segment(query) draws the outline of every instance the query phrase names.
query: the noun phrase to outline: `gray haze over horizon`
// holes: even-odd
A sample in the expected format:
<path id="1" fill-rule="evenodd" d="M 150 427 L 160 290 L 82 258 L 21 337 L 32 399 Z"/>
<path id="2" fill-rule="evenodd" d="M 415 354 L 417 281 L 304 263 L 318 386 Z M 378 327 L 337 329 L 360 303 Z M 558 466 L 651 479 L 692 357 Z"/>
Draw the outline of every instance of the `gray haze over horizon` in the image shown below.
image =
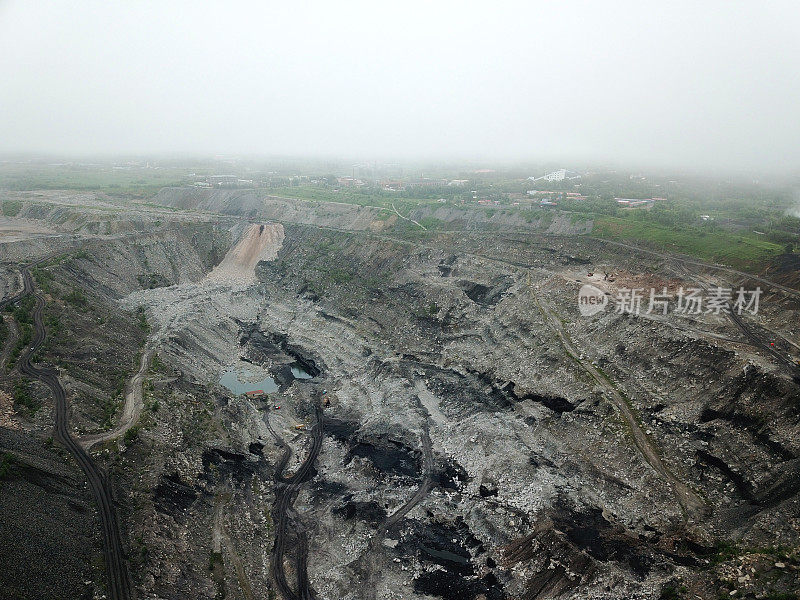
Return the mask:
<path id="1" fill-rule="evenodd" d="M 257 154 L 563 161 L 624 161 L 632 164 L 789 173 L 800 169 L 800 10 L 795 2 L 500 2 L 306 3 L 214 2 L 32 2 L 0 0 L 0 152 Z"/>

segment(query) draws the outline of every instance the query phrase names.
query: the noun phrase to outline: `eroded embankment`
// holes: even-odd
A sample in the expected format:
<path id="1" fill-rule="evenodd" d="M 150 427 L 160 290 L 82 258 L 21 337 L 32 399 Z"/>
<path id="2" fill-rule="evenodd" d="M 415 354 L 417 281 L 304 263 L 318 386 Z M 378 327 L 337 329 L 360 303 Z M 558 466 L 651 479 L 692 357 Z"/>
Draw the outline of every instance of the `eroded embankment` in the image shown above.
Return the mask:
<path id="1" fill-rule="evenodd" d="M 404 215 L 391 209 L 335 202 L 313 201 L 274 196 L 259 190 L 213 190 L 193 188 L 163 188 L 154 198 L 154 202 L 161 205 L 187 210 L 199 210 L 259 219 L 360 231 L 366 230 L 379 231 L 390 230 L 396 225 L 418 227 L 422 221 L 434 224 L 436 228 L 455 230 L 470 229 L 507 229 L 547 232 L 552 234 L 573 235 L 589 233 L 594 225 L 592 220 L 574 221 L 571 217 L 547 214 L 531 210 L 524 211 L 500 208 L 486 210 L 472 206 L 465 207 L 441 204 L 422 206 Z"/>

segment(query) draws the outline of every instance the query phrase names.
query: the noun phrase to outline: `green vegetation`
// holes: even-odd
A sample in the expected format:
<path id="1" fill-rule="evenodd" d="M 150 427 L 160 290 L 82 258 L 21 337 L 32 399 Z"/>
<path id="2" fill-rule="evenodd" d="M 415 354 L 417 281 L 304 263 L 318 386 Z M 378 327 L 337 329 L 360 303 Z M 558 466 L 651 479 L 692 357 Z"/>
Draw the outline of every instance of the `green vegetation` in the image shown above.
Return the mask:
<path id="1" fill-rule="evenodd" d="M 2 202 L 2 215 L 10 217 L 14 217 L 18 215 L 23 205 L 22 201 L 16 200 L 6 200 Z"/>
<path id="2" fill-rule="evenodd" d="M 15 381 L 13 388 L 13 396 L 15 409 L 24 411 L 29 415 L 35 414 L 41 407 L 41 402 L 32 396 L 30 392 L 30 385 L 27 379 L 23 378 Z"/>
<path id="3" fill-rule="evenodd" d="M 742 551 L 735 542 L 728 540 L 721 540 L 716 543 L 714 553 L 710 559 L 712 564 L 719 564 L 733 559 L 742 554 Z"/>
<path id="4" fill-rule="evenodd" d="M 153 289 L 169 285 L 169 283 L 164 276 L 158 273 L 150 273 L 148 274 L 141 274 L 137 276 L 137 280 L 140 286 L 144 289 Z"/>
<path id="5" fill-rule="evenodd" d="M 151 356 L 150 363 L 150 369 L 154 372 L 162 372 L 160 373 L 166 372 L 166 366 L 160 358 L 157 352 L 153 352 Z"/>
<path id="6" fill-rule="evenodd" d="M 163 187 L 189 183 L 187 169 L 175 167 L 171 168 L 151 169 L 144 166 L 135 166 L 116 168 L 112 165 L 90 165 L 70 164 L 52 165 L 36 163 L 8 163 L 0 164 L 0 188 L 12 190 L 42 190 L 49 189 L 94 190 L 103 191 L 107 193 L 146 198 L 154 194 Z M 6 212 L 5 201 L 2 212 L 7 216 L 15 216 Z"/>
<path id="7" fill-rule="evenodd" d="M 142 536 L 138 536 L 133 540 L 130 556 L 130 560 L 133 565 L 140 567 L 145 564 L 149 555 L 149 549 Z"/>
<path id="8" fill-rule="evenodd" d="M 771 591 L 766 595 L 766 600 L 798 600 L 798 594 L 791 592 L 783 592 Z"/>
<path id="9" fill-rule="evenodd" d="M 137 424 L 130 427 L 125 433 L 123 438 L 126 445 L 129 445 L 138 439 L 141 427 Z"/>
<path id="10" fill-rule="evenodd" d="M 340 268 L 333 268 L 327 271 L 328 277 L 335 283 L 345 283 L 351 281 L 353 278 L 353 273 L 344 269 Z"/>
<path id="11" fill-rule="evenodd" d="M 685 586 L 681 585 L 681 587 L 675 584 L 669 583 L 662 588 L 659 596 L 659 600 L 680 600 L 683 596 L 688 590 Z"/>
<path id="12" fill-rule="evenodd" d="M 36 300 L 32 295 L 28 295 L 19 300 L 16 304 L 7 306 L 6 310 L 10 312 L 19 326 L 19 337 L 15 346 L 12 350 L 8 367 L 12 368 L 23 351 L 31 342 L 33 338 L 33 310 Z"/>
<path id="13" fill-rule="evenodd" d="M 211 573 L 212 579 L 216 586 L 215 600 L 222 600 L 226 597 L 225 574 L 223 555 L 219 552 L 214 552 L 212 551 L 210 555 L 208 569 Z"/>
<path id="14" fill-rule="evenodd" d="M 14 319 L 21 324 L 25 323 L 29 324 L 33 324 L 33 309 L 36 302 L 35 297 L 29 294 L 25 296 L 15 303 L 7 306 L 7 310 L 11 313 Z"/>
<path id="15" fill-rule="evenodd" d="M 52 284 L 54 277 L 52 273 L 42 268 L 36 267 L 32 269 L 31 273 L 39 288 L 48 294 L 53 294 Z"/>
<path id="16" fill-rule="evenodd" d="M 547 212 L 541 217 L 539 225 L 541 228 L 545 228 L 549 227 L 552 223 L 554 219 L 554 214 L 551 212 Z"/>
<path id="17" fill-rule="evenodd" d="M 429 303 L 431 304 L 419 306 L 410 306 L 409 311 L 413 316 L 419 319 L 429 319 L 436 316 L 441 308 L 434 302 Z"/>
<path id="18" fill-rule="evenodd" d="M 202 444 L 216 433 L 212 411 L 214 410 L 213 401 L 209 400 L 206 404 L 192 406 L 192 410 L 183 419 L 181 425 L 183 435 L 186 440 L 190 440 L 192 444 Z"/>
<path id="19" fill-rule="evenodd" d="M 427 193 L 420 190 L 401 192 L 388 192 L 375 187 L 353 188 L 338 188 L 325 185 L 301 185 L 297 186 L 272 188 L 269 193 L 275 196 L 322 202 L 336 202 L 366 206 L 381 207 L 391 209 L 393 204 L 401 214 L 406 214 L 407 210 L 428 204 L 436 204 L 435 200 L 445 191 L 439 190 L 434 193 Z"/>
<path id="20" fill-rule="evenodd" d="M 73 289 L 67 294 L 62 298 L 69 304 L 81 310 L 85 310 L 89 307 L 88 299 L 84 293 L 77 289 Z"/>
<path id="21" fill-rule="evenodd" d="M 12 453 L 8 452 L 3 452 L 0 456 L 0 481 L 6 479 L 10 474 L 13 467 L 16 462 L 16 457 Z"/>
<path id="22" fill-rule="evenodd" d="M 754 234 L 718 229 L 707 229 L 700 227 L 670 227 L 644 220 L 605 216 L 601 216 L 596 219 L 592 235 L 606 239 L 621 241 L 643 242 L 657 250 L 687 254 L 704 260 L 722 263 L 741 269 L 755 269 L 782 252 L 783 247 Z"/>
<path id="23" fill-rule="evenodd" d="M 433 230 L 434 229 L 440 229 L 443 227 L 443 223 L 440 219 L 433 217 L 424 217 L 418 222 L 427 229 Z"/>
<path id="24" fill-rule="evenodd" d="M 138 324 L 140 329 L 145 332 L 150 332 L 150 326 L 147 319 L 144 307 L 141 306 L 137 308 L 137 314 Z"/>
<path id="25" fill-rule="evenodd" d="M 45 326 L 47 330 L 48 334 L 52 335 L 60 332 L 62 328 L 61 322 L 59 316 L 53 313 L 50 313 L 45 316 Z"/>
<path id="26" fill-rule="evenodd" d="M 99 406 L 101 413 L 100 422 L 102 427 L 106 429 L 111 428 L 113 424 L 113 418 L 117 411 L 119 398 L 118 396 L 110 397 L 104 395 L 96 400 L 95 404 Z"/>

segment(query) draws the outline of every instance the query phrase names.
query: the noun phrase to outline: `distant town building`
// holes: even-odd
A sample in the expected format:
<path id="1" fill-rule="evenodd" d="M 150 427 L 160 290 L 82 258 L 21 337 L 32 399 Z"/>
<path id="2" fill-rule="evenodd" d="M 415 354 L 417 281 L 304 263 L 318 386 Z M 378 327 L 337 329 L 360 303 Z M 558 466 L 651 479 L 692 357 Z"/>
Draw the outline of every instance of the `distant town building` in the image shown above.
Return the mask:
<path id="1" fill-rule="evenodd" d="M 337 177 L 337 183 L 342 186 L 349 187 L 362 186 L 366 184 L 362 180 L 352 177 L 347 176 L 345 177 Z"/>
<path id="2" fill-rule="evenodd" d="M 424 188 L 439 187 L 447 185 L 447 180 L 439 179 L 421 178 L 406 182 L 406 187 L 411 188 Z"/>
<path id="3" fill-rule="evenodd" d="M 402 181 L 396 180 L 387 180 L 380 183 L 381 188 L 386 191 L 396 192 L 405 190 L 405 186 Z"/>
<path id="4" fill-rule="evenodd" d="M 616 202 L 623 207 L 633 208 L 634 207 L 639 207 L 652 204 L 654 200 L 650 199 L 635 199 L 619 198 L 615 198 Z"/>
<path id="5" fill-rule="evenodd" d="M 469 180 L 463 179 L 455 179 L 457 180 L 452 180 L 447 183 L 448 186 L 462 187 L 469 183 Z"/>
<path id="6" fill-rule="evenodd" d="M 567 179 L 576 179 L 582 177 L 579 173 L 562 168 L 562 169 L 557 170 L 540 177 L 529 177 L 528 179 L 532 181 L 542 180 L 552 182 L 563 181 Z"/>
<path id="7" fill-rule="evenodd" d="M 205 182 L 198 181 L 193 184 L 197 187 L 212 187 L 225 188 L 248 187 L 254 187 L 254 181 L 251 179 L 241 179 L 233 175 L 213 175 L 207 177 Z"/>
<path id="8" fill-rule="evenodd" d="M 212 175 L 207 178 L 207 182 L 214 187 L 237 187 L 238 177 L 231 175 Z"/>
<path id="9" fill-rule="evenodd" d="M 560 169 L 558 170 L 547 174 L 542 178 L 546 181 L 563 181 L 566 177 L 566 169 Z"/>

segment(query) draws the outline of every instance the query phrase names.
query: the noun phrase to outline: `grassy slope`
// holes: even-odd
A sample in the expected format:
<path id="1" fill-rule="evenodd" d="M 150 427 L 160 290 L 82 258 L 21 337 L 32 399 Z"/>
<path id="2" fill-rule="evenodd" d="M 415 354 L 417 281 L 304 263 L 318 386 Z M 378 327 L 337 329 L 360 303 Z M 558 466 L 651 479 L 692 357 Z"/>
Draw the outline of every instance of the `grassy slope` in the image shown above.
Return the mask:
<path id="1" fill-rule="evenodd" d="M 721 230 L 704 231 L 691 228 L 671 228 L 648 222 L 608 216 L 598 216 L 591 235 L 609 240 L 640 242 L 655 248 L 667 251 L 685 254 L 705 260 L 724 264 L 744 270 L 754 271 L 764 266 L 766 262 L 782 252 L 782 247 L 753 234 Z"/>
<path id="2" fill-rule="evenodd" d="M 401 213 L 424 205 L 439 206 L 438 201 L 427 198 L 412 198 L 394 195 L 390 193 L 370 191 L 363 191 L 355 189 L 341 189 L 337 191 L 333 189 L 328 189 L 315 186 L 293 186 L 289 187 L 272 188 L 265 191 L 270 195 L 308 200 L 328 202 L 336 202 L 384 208 L 391 210 L 393 204 Z"/>

